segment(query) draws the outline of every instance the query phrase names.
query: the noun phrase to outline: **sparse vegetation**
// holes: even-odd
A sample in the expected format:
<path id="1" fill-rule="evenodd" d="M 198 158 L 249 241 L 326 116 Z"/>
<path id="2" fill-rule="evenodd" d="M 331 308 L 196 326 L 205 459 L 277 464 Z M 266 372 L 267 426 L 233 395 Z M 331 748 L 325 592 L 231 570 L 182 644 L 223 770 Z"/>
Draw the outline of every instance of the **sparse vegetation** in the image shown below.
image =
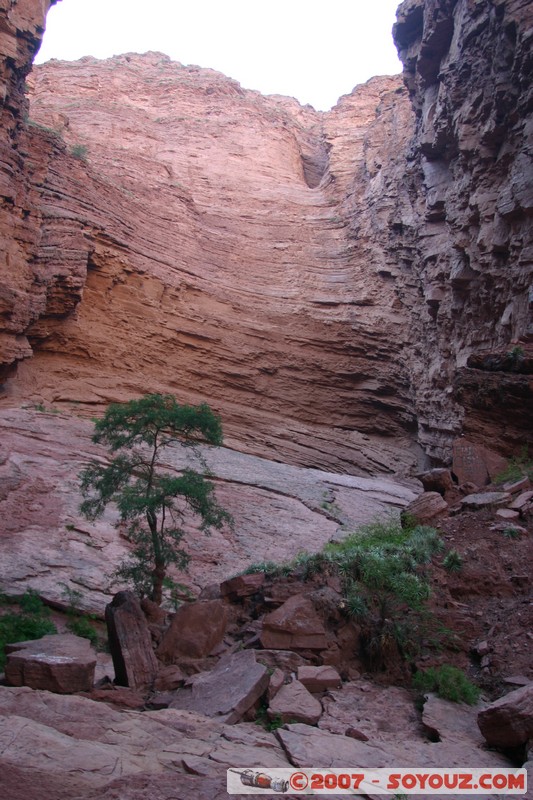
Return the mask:
<path id="1" fill-rule="evenodd" d="M 0 615 L 0 671 L 4 668 L 6 659 L 5 650 L 5 645 L 17 642 L 38 639 L 45 635 L 57 633 L 56 628 L 49 618 L 49 613 L 37 594 L 30 590 L 19 600 L 20 612 L 8 611 Z M 6 598 L 2 598 L 2 604 L 9 602 Z"/>
<path id="2" fill-rule="evenodd" d="M 51 135 L 57 138 L 61 138 L 61 133 L 57 130 L 47 126 L 29 118 L 26 118 L 25 122 L 29 126 Z"/>
<path id="3" fill-rule="evenodd" d="M 265 561 L 263 562 L 257 562 L 250 565 L 240 574 L 253 574 L 261 572 L 265 573 L 266 576 L 272 578 L 284 576 L 288 576 L 293 570 L 293 566 L 292 562 L 284 563 L 279 563 L 272 561 Z"/>
<path id="4" fill-rule="evenodd" d="M 81 160 L 86 161 L 87 159 L 88 149 L 87 145 L 78 144 L 71 146 L 70 152 L 72 156 Z"/>
<path id="5" fill-rule="evenodd" d="M 511 526 L 506 528 L 502 531 L 503 536 L 509 539 L 515 539 L 520 537 L 520 531 L 515 528 Z"/>
<path id="6" fill-rule="evenodd" d="M 451 573 L 457 573 L 461 571 L 463 564 L 463 560 L 460 554 L 454 549 L 453 549 L 448 552 L 443 560 L 443 565 L 446 570 Z"/>
<path id="7" fill-rule="evenodd" d="M 514 346 L 507 354 L 507 355 L 511 362 L 511 365 L 516 368 L 521 366 L 521 365 L 524 360 L 525 354 L 523 348 L 520 346 Z"/>
<path id="8" fill-rule="evenodd" d="M 345 613 L 357 620 L 362 627 L 362 640 L 369 669 L 380 669 L 392 653 L 407 660 L 416 653 L 424 637 L 430 635 L 435 624 L 425 606 L 431 593 L 427 569 L 433 555 L 443 547 L 436 529 L 423 526 L 405 529 L 397 518 L 385 518 L 363 527 L 340 542 L 327 544 L 318 554 L 300 553 L 290 562 L 283 564 L 268 562 L 253 565 L 247 569 L 246 573 L 262 571 L 269 577 L 277 577 L 293 573 L 304 581 L 316 574 L 337 575 L 341 579 L 344 597 L 343 606 Z"/>
<path id="9" fill-rule="evenodd" d="M 519 455 L 513 457 L 509 460 L 506 468 L 495 477 L 495 483 L 504 483 L 517 481 L 526 476 L 533 481 L 533 460 L 529 455 L 528 447 L 524 446 Z"/>
<path id="10" fill-rule="evenodd" d="M 474 706 L 478 701 L 480 692 L 478 688 L 469 680 L 463 671 L 446 663 L 440 667 L 417 672 L 413 679 L 413 686 L 415 690 L 422 694 L 429 692 L 434 692 L 443 699 L 458 703 L 463 702 Z"/>
<path id="11" fill-rule="evenodd" d="M 66 625 L 67 629 L 77 636 L 88 639 L 94 648 L 98 648 L 98 633 L 87 617 L 83 616 L 76 616 L 68 621 Z"/>
<path id="12" fill-rule="evenodd" d="M 47 408 L 44 403 L 40 402 L 33 405 L 34 406 L 28 406 L 31 408 L 42 413 L 55 414 L 61 414 L 60 410 L 52 406 Z"/>
<path id="13" fill-rule="evenodd" d="M 255 723 L 259 725 L 269 732 L 273 732 L 283 726 L 283 720 L 279 714 L 274 715 L 272 719 L 268 716 L 266 703 L 262 703 L 257 710 L 256 715 Z"/>

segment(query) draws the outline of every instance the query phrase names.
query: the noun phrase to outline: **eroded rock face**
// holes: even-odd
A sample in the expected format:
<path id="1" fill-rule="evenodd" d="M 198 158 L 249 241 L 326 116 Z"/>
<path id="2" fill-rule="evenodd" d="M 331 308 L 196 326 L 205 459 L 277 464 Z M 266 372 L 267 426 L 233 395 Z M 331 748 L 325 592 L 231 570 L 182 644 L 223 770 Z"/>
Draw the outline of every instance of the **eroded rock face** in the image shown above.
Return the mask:
<path id="1" fill-rule="evenodd" d="M 331 114 L 321 114 L 290 99 L 261 97 L 216 72 L 178 65 L 159 53 L 128 55 L 101 62 L 86 57 L 75 64 L 54 62 L 34 70 L 31 114 L 39 123 L 56 131 L 69 152 L 63 172 L 57 153 L 40 153 L 36 187 L 54 233 L 45 250 L 52 260 L 68 252 L 70 283 L 88 268 L 82 303 L 65 321 L 64 304 L 25 329 L 35 357 L 22 363 L 9 392 L 12 399 L 29 395 L 60 403 L 102 404 L 155 390 L 177 392 L 182 400 L 208 399 L 223 415 L 226 432 L 246 450 L 300 463 L 362 473 L 407 469 L 417 460 L 410 447 L 413 418 L 410 412 L 409 379 L 400 355 L 409 328 L 394 293 L 390 262 L 377 234 L 394 206 L 393 173 L 402 171 L 400 152 L 407 146 L 411 116 L 407 95 L 398 78 L 378 78 L 343 99 Z M 70 155 L 70 150 L 85 147 L 87 163 Z"/>
<path id="2" fill-rule="evenodd" d="M 531 212 L 533 208 L 531 147 L 533 132 L 530 95 L 532 18 L 530 4 L 515 0 L 480 3 L 456 0 L 407 0 L 400 6 L 393 36 L 404 65 L 404 76 L 417 116 L 413 158 L 407 161 L 406 181 L 411 202 L 400 211 L 405 214 L 410 206 L 411 219 L 405 219 L 399 241 L 407 250 L 401 259 L 412 275 L 413 339 L 410 361 L 421 443 L 432 456 L 447 458 L 452 437 L 462 429 L 477 441 L 507 453 L 531 437 L 531 427 L 522 414 L 531 403 L 531 381 L 527 377 L 503 372 L 490 375 L 469 364 L 469 355 L 496 349 L 511 350 L 532 324 L 528 307 L 533 263 Z"/>
<path id="3" fill-rule="evenodd" d="M 274 735 L 253 724 L 240 725 L 233 729 L 216 720 L 186 711 L 172 710 L 124 713 L 82 697 L 62 697 L 46 692 L 0 687 L 0 730 L 4 735 L 0 763 L 2 771 L 2 787 L 13 790 L 18 769 L 19 784 L 28 800 L 58 800 L 63 798 L 110 797 L 130 798 L 151 796 L 164 798 L 179 797 L 204 797 L 201 779 L 196 784 L 187 775 L 219 777 L 242 759 L 247 763 L 260 763 L 266 767 L 286 767 L 289 763 Z M 158 791 L 158 784 L 168 789 L 167 776 L 172 778 L 173 792 Z M 61 786 L 57 782 L 57 775 L 61 775 Z M 18 796 L 15 791 L 6 798 Z"/>
<path id="4" fill-rule="evenodd" d="M 40 45 L 47 11 L 57 0 L 15 2 L 8 0 L 0 5 L 0 129 L 0 236 L 2 240 L 0 257 L 0 381 L 10 374 L 16 361 L 30 356 L 33 350 L 27 337 L 28 328 L 36 319 L 48 315 L 61 319 L 71 312 L 80 299 L 85 277 L 87 256 L 80 225 L 68 219 L 50 224 L 48 209 L 40 190 L 46 181 L 47 172 L 54 170 L 56 159 L 61 158 L 68 171 L 65 147 L 54 132 L 42 130 L 27 122 L 29 106 L 26 96 L 26 81 L 34 57 Z M 68 249 L 58 255 L 58 227 L 61 241 Z"/>

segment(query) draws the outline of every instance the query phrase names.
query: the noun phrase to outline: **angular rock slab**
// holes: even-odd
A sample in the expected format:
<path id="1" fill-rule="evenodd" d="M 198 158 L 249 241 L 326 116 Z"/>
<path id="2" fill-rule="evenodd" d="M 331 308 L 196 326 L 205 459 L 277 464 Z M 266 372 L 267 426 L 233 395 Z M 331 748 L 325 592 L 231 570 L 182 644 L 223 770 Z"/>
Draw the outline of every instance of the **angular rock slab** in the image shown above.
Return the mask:
<path id="1" fill-rule="evenodd" d="M 8 645 L 6 649 L 8 653 L 5 669 L 6 680 L 9 685 L 17 687 L 24 686 L 64 694 L 68 694 L 84 691 L 90 691 L 93 687 L 96 662 L 96 654 L 87 639 L 70 634 L 44 636 L 40 639 Z"/>
<path id="2" fill-rule="evenodd" d="M 284 748 L 291 762 L 297 767 L 312 767 L 319 763 L 324 767 L 340 767 L 348 764 L 369 767 L 381 767 L 388 763 L 387 749 L 365 743 L 349 737 L 333 734 L 302 723 L 287 725 L 285 729 L 281 728 L 276 733 Z"/>
<path id="3" fill-rule="evenodd" d="M 115 679 L 117 684 L 134 688 L 139 688 L 152 685 L 158 672 L 158 664 L 152 646 L 152 642 L 146 618 L 141 608 L 139 599 L 131 592 L 123 591 L 117 593 L 110 604 L 106 606 L 105 617 L 108 629 L 109 643 L 115 671 Z"/>
<path id="4" fill-rule="evenodd" d="M 437 468 L 417 474 L 415 477 L 422 482 L 425 492 L 437 492 L 443 496 L 447 492 L 454 489 L 454 485 L 450 470 L 443 468 Z"/>
<path id="5" fill-rule="evenodd" d="M 422 714 L 422 723 L 434 741 L 444 741 L 449 740 L 457 742 L 464 739 L 471 743 L 474 742 L 480 746 L 483 746 L 483 739 L 479 732 L 476 721 L 480 706 L 475 707 L 462 703 L 458 704 L 438 697 L 430 692 L 424 704 Z"/>
<path id="6" fill-rule="evenodd" d="M 408 505 L 402 513 L 402 516 L 414 518 L 418 524 L 423 524 L 432 520 L 448 511 L 449 506 L 440 493 L 433 491 L 429 491 L 422 494 Z"/>
<path id="7" fill-rule="evenodd" d="M 276 694 L 270 703 L 268 710 L 268 715 L 270 719 L 279 718 L 285 723 L 296 722 L 312 725 L 317 723 L 322 713 L 322 707 L 320 703 L 306 688 L 303 684 L 296 680 L 288 684 L 283 685 Z"/>
<path id="8" fill-rule="evenodd" d="M 227 724 L 233 724 L 241 720 L 244 714 L 248 711 L 267 689 L 269 682 L 268 672 L 265 666 L 257 662 L 254 650 L 245 650 L 222 658 L 212 671 L 199 675 L 191 686 L 178 691 L 176 699 L 169 708 L 187 710 L 219 719 Z"/>
<path id="9" fill-rule="evenodd" d="M 321 666 L 303 666 L 298 668 L 297 676 L 299 681 L 305 686 L 308 691 L 318 693 L 332 689 L 337 689 L 341 687 L 342 683 L 341 677 L 335 668 L 327 665 Z"/>
<path id="10" fill-rule="evenodd" d="M 478 727 L 490 746 L 505 748 L 512 748 L 525 744 L 529 739 L 533 739 L 533 682 L 500 698 L 478 714 Z"/>
<path id="11" fill-rule="evenodd" d="M 504 470 L 507 465 L 506 460 L 487 448 L 469 441 L 464 438 L 458 438 L 453 443 L 453 460 L 452 469 L 459 483 L 471 482 L 481 487 L 493 480 L 496 475 Z"/>
<path id="12" fill-rule="evenodd" d="M 310 599 L 302 595 L 296 595 L 290 598 L 277 609 L 264 617 L 262 630 L 260 636 L 261 643 L 265 649 L 297 650 L 321 650 L 327 648 L 326 630 Z"/>
<path id="13" fill-rule="evenodd" d="M 487 492 L 485 493 L 477 493 L 471 494 L 462 499 L 461 504 L 464 509 L 476 511 L 480 509 L 501 506 L 506 504 L 510 499 L 510 495 L 505 492 Z"/>
<path id="14" fill-rule="evenodd" d="M 228 622 L 228 614 L 227 607 L 221 600 L 210 600 L 185 604 L 178 609 L 157 650 L 157 657 L 166 664 L 176 664 L 183 658 L 202 658 L 208 655 L 223 639 Z"/>

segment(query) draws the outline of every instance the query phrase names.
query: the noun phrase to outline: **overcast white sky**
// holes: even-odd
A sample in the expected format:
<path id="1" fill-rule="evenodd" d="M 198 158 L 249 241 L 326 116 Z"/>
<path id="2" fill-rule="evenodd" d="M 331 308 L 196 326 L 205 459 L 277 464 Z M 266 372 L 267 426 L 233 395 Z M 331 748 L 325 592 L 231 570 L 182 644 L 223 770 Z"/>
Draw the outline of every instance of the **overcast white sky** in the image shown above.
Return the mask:
<path id="1" fill-rule="evenodd" d="M 36 64 L 53 58 L 75 60 L 85 55 L 103 58 L 127 52 L 161 51 L 182 64 L 194 64 L 215 69 L 239 81 L 243 87 L 258 90 L 265 94 L 277 93 L 296 97 L 302 103 L 309 103 L 318 109 L 326 110 L 336 103 L 337 99 L 374 75 L 395 74 L 402 70 L 390 34 L 399 0 L 234 0 L 80 0 L 62 0 L 48 13 L 46 34 Z"/>

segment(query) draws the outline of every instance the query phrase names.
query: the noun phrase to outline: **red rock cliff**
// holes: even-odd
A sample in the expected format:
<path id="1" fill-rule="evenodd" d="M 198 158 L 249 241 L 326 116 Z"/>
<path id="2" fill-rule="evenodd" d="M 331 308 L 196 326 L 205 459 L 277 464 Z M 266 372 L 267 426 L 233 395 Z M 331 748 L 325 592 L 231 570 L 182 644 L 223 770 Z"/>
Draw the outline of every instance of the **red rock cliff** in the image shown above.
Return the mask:
<path id="1" fill-rule="evenodd" d="M 127 55 L 100 62 L 88 57 L 74 64 L 51 62 L 32 74 L 31 124 L 24 131 L 22 95 L 10 113 L 19 134 L 10 152 L 19 159 L 9 174 L 19 188 L 6 208 L 8 239 L 17 252 L 8 259 L 3 363 L 20 363 L 4 386 L 8 401 L 42 400 L 66 407 L 105 403 L 148 391 L 172 391 L 185 401 L 207 400 L 221 411 L 231 443 L 245 450 L 293 462 L 345 471 L 406 470 L 416 462 L 416 437 L 430 455 L 446 461 L 451 441 L 463 426 L 476 437 L 490 434 L 503 449 L 523 437 L 524 421 L 518 412 L 510 425 L 501 426 L 501 402 L 487 411 L 468 358 L 485 350 L 508 346 L 527 330 L 527 290 L 531 273 L 529 141 L 528 69 L 529 4 L 510 1 L 485 3 L 409 0 L 400 7 L 395 37 L 405 64 L 406 90 L 397 78 L 374 79 L 343 99 L 326 115 L 286 98 L 260 96 L 215 72 L 173 63 L 162 54 Z M 513 375 L 504 399 L 522 409 L 531 392 L 527 376 Z M 29 50 L 16 80 L 28 70 Z"/>
<path id="2" fill-rule="evenodd" d="M 48 230 L 47 256 L 58 266 L 68 260 L 78 276 L 88 251 L 88 274 L 81 304 L 66 320 L 51 312 L 26 330 L 35 356 L 21 363 L 9 389 L 12 398 L 41 398 L 52 403 L 103 403 L 151 390 L 172 391 L 185 400 L 207 399 L 222 412 L 228 435 L 244 449 L 300 463 L 350 470 L 404 469 L 415 460 L 407 438 L 414 423 L 409 408 L 409 378 L 401 357 L 409 326 L 394 291 L 393 264 L 379 240 L 395 202 L 393 175 L 401 168 L 401 153 L 411 133 L 411 114 L 406 92 L 397 78 L 376 79 L 342 100 L 333 112 L 324 115 L 287 98 L 266 98 L 213 71 L 181 66 L 158 54 L 120 56 L 103 62 L 88 58 L 74 64 L 54 62 L 34 70 L 30 117 L 55 132 L 67 151 L 83 157 L 66 161 L 58 143 L 33 184 L 41 196 Z"/>
<path id="3" fill-rule="evenodd" d="M 0 139 L 0 234 L 3 242 L 0 257 L 0 382 L 16 361 L 31 354 L 31 349 L 25 335 L 28 325 L 42 313 L 46 302 L 46 284 L 51 278 L 42 274 L 34 265 L 40 236 L 40 213 L 31 194 L 28 178 L 30 135 L 25 123 L 28 110 L 25 81 L 41 41 L 46 13 L 55 0 L 0 0 L 0 125 L 2 132 Z"/>

